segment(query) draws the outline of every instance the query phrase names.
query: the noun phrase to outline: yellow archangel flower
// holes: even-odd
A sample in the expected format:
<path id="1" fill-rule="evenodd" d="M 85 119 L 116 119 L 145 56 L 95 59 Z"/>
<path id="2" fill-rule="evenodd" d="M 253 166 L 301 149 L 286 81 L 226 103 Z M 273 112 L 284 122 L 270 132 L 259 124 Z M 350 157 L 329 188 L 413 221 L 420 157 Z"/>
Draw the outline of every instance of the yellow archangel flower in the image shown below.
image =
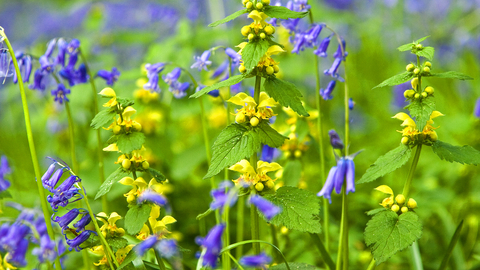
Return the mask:
<path id="1" fill-rule="evenodd" d="M 400 125 L 404 127 L 403 131 L 399 131 L 404 137 L 408 137 L 414 141 L 416 135 L 422 134 L 429 137 L 433 140 L 437 140 L 437 133 L 433 130 L 439 128 L 431 126 L 434 122 L 431 120 L 439 116 L 443 116 L 442 112 L 437 111 L 433 111 L 422 132 L 419 132 L 415 122 L 408 114 L 401 112 L 392 117 L 404 122 Z"/>
<path id="2" fill-rule="evenodd" d="M 168 215 L 164 216 L 161 220 L 157 220 L 160 215 L 160 206 L 154 205 L 152 207 L 148 221 L 154 232 L 151 232 L 148 226 L 144 224 L 144 225 L 139 233 L 136 238 L 143 241 L 150 235 L 155 234 L 160 237 L 164 238 L 166 234 L 170 233 L 167 228 L 168 224 L 176 223 L 176 219 Z"/>
<path id="3" fill-rule="evenodd" d="M 90 250 L 93 254 L 101 256 L 102 255 L 104 255 L 102 259 L 96 263 L 94 263 L 95 266 L 106 265 L 108 264 L 108 262 L 104 249 L 105 248 L 101 245 L 91 248 Z M 115 254 L 118 263 L 121 264 L 125 259 L 127 255 L 132 249 L 135 246 L 132 244 L 117 250 Z"/>
<path id="4" fill-rule="evenodd" d="M 262 57 L 257 65 L 258 67 L 269 66 L 278 65 L 279 63 L 274 61 L 271 56 L 276 55 L 280 53 L 285 52 L 281 47 L 277 45 L 272 45 L 274 46 L 270 46 L 264 56 L 262 56 Z M 240 48 L 238 54 L 241 55 L 243 50 L 247 44 L 247 42 L 243 42 L 236 46 L 236 47 Z"/>
<path id="5" fill-rule="evenodd" d="M 145 190 L 150 189 L 154 190 L 156 192 L 161 194 L 163 190 L 164 189 L 162 184 L 157 182 L 153 177 L 147 185 L 146 181 L 141 177 L 138 177 L 138 178 L 134 180 L 133 178 L 129 177 L 124 177 L 118 182 L 123 185 L 127 185 L 132 186 L 132 189 L 128 192 L 123 195 L 127 198 L 127 202 L 130 203 L 134 202 Z"/>
<path id="6" fill-rule="evenodd" d="M 111 99 L 102 106 L 104 107 L 113 107 L 117 105 L 118 103 L 116 99 L 116 95 L 115 91 L 111 88 L 107 87 L 108 88 L 104 88 L 99 94 L 103 96 L 104 97 L 110 97 Z"/>
<path id="7" fill-rule="evenodd" d="M 14 266 L 9 263 L 8 263 L 7 259 L 10 257 L 10 253 L 6 253 L 3 260 L 1 254 L 0 255 L 0 270 L 13 270 L 18 268 Z"/>
<path id="8" fill-rule="evenodd" d="M 393 205 L 394 201 L 394 193 L 392 189 L 388 186 L 386 185 L 382 185 L 376 188 L 375 189 L 389 195 L 391 195 L 385 199 L 379 204 L 386 208 L 390 208 Z"/>
<path id="9" fill-rule="evenodd" d="M 274 180 L 270 178 L 266 173 L 276 171 L 282 168 L 277 162 L 270 163 L 259 160 L 257 163 L 257 170 L 255 170 L 248 161 L 244 159 L 229 168 L 230 170 L 237 171 L 243 174 L 236 180 L 232 181 L 237 184 L 241 184 L 242 181 L 250 185 L 254 185 L 260 182 L 265 182 L 272 181 L 272 185 Z"/>
<path id="10" fill-rule="evenodd" d="M 229 99 L 228 102 L 238 105 L 243 106 L 235 115 L 244 115 L 243 119 L 247 118 L 256 117 L 260 119 L 268 119 L 275 115 L 270 107 L 275 107 L 278 103 L 274 99 L 269 97 L 265 92 L 260 92 L 259 103 L 258 106 L 252 97 L 242 92 Z M 242 117 L 236 117 L 237 120 Z M 236 122 L 242 122 L 241 120 Z"/>
<path id="11" fill-rule="evenodd" d="M 265 19 L 269 16 L 262 12 L 258 12 L 257 10 L 254 10 L 249 13 L 248 17 L 254 20 L 254 22 L 250 25 L 258 34 L 258 30 L 262 29 L 269 24 L 265 22 Z"/>
<path id="12" fill-rule="evenodd" d="M 98 220 L 102 221 L 103 223 L 102 227 L 100 229 L 103 235 L 106 237 L 108 233 L 111 236 L 115 235 L 122 236 L 125 234 L 125 230 L 122 228 L 117 228 L 116 223 L 119 219 L 123 218 L 118 214 L 119 213 L 113 212 L 108 217 L 107 214 L 103 212 L 100 212 L 100 213 L 96 215 Z"/>

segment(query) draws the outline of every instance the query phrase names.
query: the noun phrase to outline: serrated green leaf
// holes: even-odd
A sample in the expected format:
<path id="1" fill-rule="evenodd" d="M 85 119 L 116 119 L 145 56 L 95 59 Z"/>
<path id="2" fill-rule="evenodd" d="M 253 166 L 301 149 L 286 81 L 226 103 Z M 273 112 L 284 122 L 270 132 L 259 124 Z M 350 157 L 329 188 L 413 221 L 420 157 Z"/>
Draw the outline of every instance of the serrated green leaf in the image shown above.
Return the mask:
<path id="1" fill-rule="evenodd" d="M 423 37 L 415 41 L 414 43 L 417 44 L 425 40 L 429 37 L 431 36 L 426 36 L 424 37 Z"/>
<path id="2" fill-rule="evenodd" d="M 11 193 L 7 190 L 3 190 L 5 191 L 0 192 L 0 199 L 11 198 L 12 198 L 12 197 Z"/>
<path id="3" fill-rule="evenodd" d="M 456 162 L 461 164 L 465 164 L 476 165 L 480 164 L 480 151 L 479 151 L 472 147 L 467 145 L 461 146 L 455 146 L 445 142 L 441 141 L 437 141 L 432 145 L 432 149 L 436 155 L 437 154 L 440 159 L 445 160 L 451 162 Z"/>
<path id="4" fill-rule="evenodd" d="M 273 148 L 277 148 L 283 145 L 285 140 L 289 138 L 288 137 L 284 136 L 279 133 L 268 124 L 268 121 L 262 120 L 257 127 L 256 127 L 252 130 L 257 133 L 260 141 L 263 144 L 265 144 Z"/>
<path id="5" fill-rule="evenodd" d="M 303 263 L 289 262 L 288 264 L 291 270 L 318 270 L 322 269 L 311 265 Z M 267 268 L 270 270 L 288 270 L 285 263 L 283 263 Z"/>
<path id="6" fill-rule="evenodd" d="M 406 70 L 406 72 L 399 74 L 396 75 L 387 79 L 378 85 L 373 88 L 373 89 L 386 86 L 393 86 L 401 84 L 406 82 L 412 79 L 414 76 L 413 72 L 407 72 Z"/>
<path id="7" fill-rule="evenodd" d="M 210 86 L 208 86 L 197 92 L 191 95 L 190 98 L 197 98 L 213 90 L 220 89 L 218 88 L 225 87 L 236 84 L 242 81 L 245 77 L 244 75 L 237 75 L 229 78 L 227 80 L 221 81 Z"/>
<path id="8" fill-rule="evenodd" d="M 166 177 L 160 172 L 159 171 L 152 168 L 149 168 L 148 171 L 153 178 L 155 178 L 156 181 L 161 182 L 165 181 L 166 179 Z"/>
<path id="9" fill-rule="evenodd" d="M 106 143 L 109 145 L 117 142 L 118 138 L 119 135 L 112 135 L 107 141 Z"/>
<path id="10" fill-rule="evenodd" d="M 404 165 L 408 161 L 410 157 L 412 152 L 410 148 L 402 144 L 398 147 L 390 151 L 384 155 L 380 157 L 368 168 L 366 172 L 357 183 L 358 184 L 370 182 L 375 180 L 389 173 L 394 171 Z"/>
<path id="11" fill-rule="evenodd" d="M 431 74 L 427 77 L 445 78 L 463 80 L 473 80 L 473 78 L 467 75 L 460 72 L 452 71 L 447 71 L 449 72 L 437 73 L 429 73 Z"/>
<path id="12" fill-rule="evenodd" d="M 121 264 L 117 269 L 118 270 L 125 268 L 128 265 L 135 260 L 138 256 L 133 248 L 127 255 L 124 260 Z"/>
<path id="13" fill-rule="evenodd" d="M 234 19 L 238 17 L 243 14 L 247 13 L 248 11 L 245 9 L 241 10 L 239 10 L 223 19 L 219 20 L 208 25 L 210 27 L 215 27 L 221 24 L 225 23 Z"/>
<path id="14" fill-rule="evenodd" d="M 263 12 L 267 15 L 272 18 L 285 19 L 292 19 L 301 18 L 305 17 L 308 13 L 309 12 L 296 12 L 282 6 L 276 6 L 270 5 L 265 7 Z"/>
<path id="15" fill-rule="evenodd" d="M 122 134 L 118 135 L 117 141 L 116 143 L 118 148 L 120 152 L 125 153 L 130 153 L 134 150 L 138 150 L 141 149 L 145 141 L 145 135 L 141 132 L 131 132 L 133 133 L 126 134 Z"/>
<path id="16" fill-rule="evenodd" d="M 112 123 L 116 114 L 115 110 L 108 109 L 100 111 L 96 116 L 95 116 L 90 125 L 92 128 L 97 129 L 98 129 L 106 125 L 107 124 Z"/>
<path id="17" fill-rule="evenodd" d="M 110 191 L 112 185 L 120 180 L 124 177 L 129 175 L 130 173 L 125 171 L 120 167 L 111 174 L 100 187 L 100 188 L 95 197 L 95 200 L 104 195 Z"/>
<path id="18" fill-rule="evenodd" d="M 260 60 L 265 54 L 270 46 L 269 47 L 269 42 L 266 40 L 259 40 L 255 41 L 251 41 L 246 44 L 242 51 L 242 60 L 244 61 L 244 65 L 247 70 L 247 74 L 248 73 L 254 68 L 257 66 Z"/>
<path id="19" fill-rule="evenodd" d="M 414 45 L 414 43 L 407 43 L 409 44 L 405 44 L 398 47 L 397 49 L 402 52 L 404 51 L 408 51 L 412 49 Z"/>
<path id="20" fill-rule="evenodd" d="M 300 161 L 296 159 L 294 160 L 288 160 L 284 167 L 282 178 L 283 182 L 288 186 L 297 186 L 301 177 L 302 169 L 302 165 Z"/>
<path id="21" fill-rule="evenodd" d="M 145 204 L 138 204 L 130 208 L 127 212 L 125 216 L 125 220 L 124 225 L 126 230 L 129 234 L 134 235 L 138 233 L 142 228 L 144 224 L 148 219 L 150 215 L 151 207 L 149 204 L 143 203 Z"/>
<path id="22" fill-rule="evenodd" d="M 388 209 L 381 207 L 383 208 L 379 208 L 371 210 L 365 213 L 370 216 L 371 216 L 383 211 L 387 210 Z"/>
<path id="23" fill-rule="evenodd" d="M 260 140 L 257 133 L 249 130 L 245 126 L 235 123 L 226 127 L 217 138 L 212 148 L 213 150 L 213 154 L 210 166 L 207 173 L 204 177 L 204 179 L 215 175 L 226 167 L 234 164 L 245 158 L 249 158 L 254 153 L 258 151 L 260 147 Z"/>
<path id="24" fill-rule="evenodd" d="M 416 55 L 426 58 L 431 61 L 433 59 L 435 50 L 434 49 L 433 47 L 425 47 L 421 50 L 418 50 L 416 53 Z"/>
<path id="25" fill-rule="evenodd" d="M 130 99 L 125 98 L 121 98 L 117 97 L 116 101 L 120 104 L 122 108 L 126 108 L 126 107 L 134 105 L 134 101 Z"/>
<path id="26" fill-rule="evenodd" d="M 285 107 L 291 107 L 292 110 L 303 116 L 309 116 L 308 112 L 304 108 L 300 99 L 302 95 L 295 85 L 289 82 L 284 81 L 273 77 L 268 77 L 265 81 L 263 86 L 268 95 Z"/>
<path id="27" fill-rule="evenodd" d="M 107 243 L 113 248 L 117 250 L 126 247 L 128 244 L 128 240 L 122 237 L 112 237 L 110 238 L 106 238 Z"/>
<path id="28" fill-rule="evenodd" d="M 383 211 L 376 214 L 367 224 L 364 235 L 366 243 L 371 249 L 377 265 L 385 261 L 396 253 L 408 247 L 421 237 L 422 233 L 422 226 L 417 215 L 413 212 L 404 213 L 399 216 L 398 214 L 392 211 Z"/>
<path id="29" fill-rule="evenodd" d="M 432 96 L 428 96 L 427 98 L 421 99 L 416 99 L 413 101 L 407 106 L 405 108 L 409 110 L 412 117 L 415 117 L 416 127 L 417 125 L 417 130 L 422 131 L 426 124 L 426 123 L 430 118 L 430 116 L 435 109 L 435 104 L 434 97 Z"/>
<path id="30" fill-rule="evenodd" d="M 281 212 L 273 218 L 270 222 L 277 226 L 284 226 L 290 229 L 297 230 L 302 232 L 317 233 L 321 233 L 321 228 L 319 215 L 320 207 L 319 198 L 314 194 L 309 191 L 293 187 L 285 186 L 280 188 L 273 194 L 266 195 L 265 198 L 274 204 L 282 208 Z"/>

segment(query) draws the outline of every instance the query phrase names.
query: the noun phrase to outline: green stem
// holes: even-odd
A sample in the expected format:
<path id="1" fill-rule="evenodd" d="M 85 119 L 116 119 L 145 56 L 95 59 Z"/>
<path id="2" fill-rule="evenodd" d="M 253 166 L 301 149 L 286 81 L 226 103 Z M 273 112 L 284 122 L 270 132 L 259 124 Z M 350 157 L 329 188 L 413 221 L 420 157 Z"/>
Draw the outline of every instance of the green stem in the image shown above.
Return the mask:
<path id="1" fill-rule="evenodd" d="M 453 252 L 453 250 L 456 244 L 460 237 L 461 229 L 462 231 L 463 223 L 465 221 L 462 220 L 459 225 L 458 225 L 454 234 L 450 242 L 445 255 L 439 268 L 439 270 L 445 270 L 447 267 L 448 262 Z M 417 245 L 417 251 L 418 249 L 418 243 Z M 421 258 L 420 260 L 420 266 L 421 264 Z M 422 268 L 421 268 L 422 270 L 424 269 Z"/>
<path id="2" fill-rule="evenodd" d="M 229 207 L 231 199 L 230 196 L 227 199 L 227 200 L 226 204 L 223 210 L 223 220 L 225 223 L 224 238 L 224 246 L 226 246 L 230 245 L 229 222 Z M 229 257 L 229 252 L 225 252 L 227 253 L 222 254 L 222 265 L 224 270 L 230 270 L 231 268 L 231 263 Z M 228 188 L 225 192 L 228 194 Z"/>
<path id="3" fill-rule="evenodd" d="M 322 103 L 323 101 L 321 95 L 317 92 L 316 95 L 316 108 L 318 112 L 317 122 L 318 134 L 319 151 L 320 161 L 320 177 L 322 180 L 322 184 L 325 185 L 326 179 L 326 168 L 324 151 L 323 128 L 323 123 L 322 119 L 323 115 L 322 110 Z M 323 227 L 325 242 L 325 248 L 328 253 L 329 247 L 329 217 L 328 213 L 329 205 L 327 198 L 323 198 Z M 320 78 L 320 73 L 319 60 L 317 55 L 314 55 L 315 64 L 316 84 L 316 92 L 320 89 L 321 85 Z M 311 25 L 314 23 L 313 15 L 310 9 L 309 16 Z"/>
<path id="4" fill-rule="evenodd" d="M 237 204 L 237 216 L 236 237 L 236 242 L 240 242 L 243 241 L 244 235 L 244 215 L 245 209 L 244 211 L 245 205 L 245 197 L 241 195 L 238 199 Z M 239 258 L 243 255 L 243 246 L 239 246 L 236 250 L 236 257 Z"/>
<path id="5" fill-rule="evenodd" d="M 413 177 L 416 167 L 418 163 L 422 147 L 421 141 L 417 146 L 414 158 L 406 181 L 404 187 L 402 194 L 406 197 L 404 198 L 408 198 L 410 187 Z"/>
<path id="6" fill-rule="evenodd" d="M 7 37 L 4 32 L 4 28 L 0 27 L 0 36 L 4 37 L 4 41 L 7 46 L 13 62 L 18 81 L 21 97 L 24 114 L 27 136 L 30 151 L 36 179 L 37 186 L 40 197 L 41 206 L 45 221 L 50 220 L 50 214 L 44 190 L 41 181 L 41 173 L 34 142 L 29 110 L 24 87 L 23 80 L 14 51 Z M 55 236 L 51 222 L 46 222 L 47 230 L 49 237 L 55 242 Z M 55 269 L 61 270 L 61 266 L 58 256 L 55 260 Z"/>
<path id="7" fill-rule="evenodd" d="M 224 101 L 226 106 L 226 119 L 227 125 L 228 127 L 231 123 L 230 115 L 231 113 L 231 106 L 229 102 L 226 102 L 226 100 L 230 99 L 231 90 L 231 86 L 228 86 L 228 92 L 225 98 L 222 97 L 222 101 Z M 232 72 L 231 66 L 232 68 L 232 60 L 233 59 L 229 58 L 229 64 L 228 69 L 229 77 L 232 77 L 233 73 Z M 227 166 L 224 170 L 224 178 L 225 180 L 229 180 L 229 170 Z"/>
<path id="8" fill-rule="evenodd" d="M 89 79 L 93 94 L 93 103 L 95 116 L 99 113 L 98 104 L 98 96 L 97 98 L 98 92 L 94 81 L 94 77 L 92 74 L 90 69 L 86 58 L 80 47 L 78 51 L 81 58 L 85 66 Z M 103 151 L 103 143 L 101 137 L 100 129 L 96 129 L 97 145 L 97 151 L 99 171 L 99 178 L 102 185 L 105 180 L 104 166 Z M 107 196 L 102 196 L 102 211 L 108 214 L 108 207 Z"/>
<path id="9" fill-rule="evenodd" d="M 227 253 L 228 255 L 234 262 L 239 268 L 240 270 L 244 270 L 244 269 L 234 257 L 228 252 Z"/>
<path id="10" fill-rule="evenodd" d="M 372 258 L 372 260 L 369 265 L 367 269 L 368 270 L 374 270 L 376 266 L 375 262 L 376 263 L 375 259 Z"/>
<path id="11" fill-rule="evenodd" d="M 70 146 L 71 154 L 72 168 L 74 172 L 78 174 L 79 172 L 78 163 L 76 157 L 76 150 L 74 141 L 75 137 L 74 128 L 74 124 L 71 112 L 68 101 L 65 101 L 65 107 L 67 114 L 68 122 L 69 126 L 69 130 Z"/>
<path id="12" fill-rule="evenodd" d="M 315 244 L 319 250 L 324 260 L 327 267 L 333 270 L 334 268 L 335 270 L 335 265 L 328 252 L 326 248 L 323 244 L 320 238 L 317 234 L 314 234 L 310 233 L 310 235 Z"/>
<path id="13" fill-rule="evenodd" d="M 347 186 L 343 185 L 342 190 L 342 204 L 341 221 L 339 239 L 338 253 L 337 254 L 336 270 L 345 269 L 345 267 L 348 267 L 348 263 L 345 259 L 345 250 L 348 249 L 348 244 L 345 238 L 347 238 L 348 234 L 347 219 L 346 221 L 347 213 L 347 200 L 346 187 Z"/>
<path id="14" fill-rule="evenodd" d="M 154 249 L 155 256 L 158 264 L 161 270 L 166 270 L 165 264 L 164 263 L 161 257 L 158 253 L 157 249 Z M 152 234 L 154 233 L 153 229 L 149 220 L 146 223 L 149 229 Z"/>
<path id="15" fill-rule="evenodd" d="M 419 248 L 418 243 L 416 240 L 409 249 L 412 259 L 414 267 L 413 269 L 418 270 L 423 270 L 423 266 L 420 252 Z"/>

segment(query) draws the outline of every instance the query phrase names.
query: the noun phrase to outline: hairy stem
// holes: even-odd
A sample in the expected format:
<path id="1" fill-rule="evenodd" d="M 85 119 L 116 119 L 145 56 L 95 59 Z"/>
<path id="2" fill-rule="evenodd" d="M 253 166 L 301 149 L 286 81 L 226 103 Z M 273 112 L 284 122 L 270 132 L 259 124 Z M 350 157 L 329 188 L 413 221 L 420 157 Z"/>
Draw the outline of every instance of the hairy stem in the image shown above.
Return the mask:
<path id="1" fill-rule="evenodd" d="M 408 198 L 410 187 L 413 177 L 416 167 L 418 163 L 422 147 L 421 141 L 419 145 L 417 145 L 417 146 L 414 158 L 406 181 L 404 187 L 402 194 L 406 197 L 404 198 Z"/>

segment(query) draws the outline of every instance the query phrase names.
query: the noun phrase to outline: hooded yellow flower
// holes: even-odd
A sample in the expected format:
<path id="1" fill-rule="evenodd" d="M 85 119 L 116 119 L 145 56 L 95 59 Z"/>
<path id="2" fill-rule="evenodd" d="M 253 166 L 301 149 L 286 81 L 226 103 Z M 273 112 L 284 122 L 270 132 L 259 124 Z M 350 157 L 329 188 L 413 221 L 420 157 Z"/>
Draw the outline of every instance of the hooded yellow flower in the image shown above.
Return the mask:
<path id="1" fill-rule="evenodd" d="M 100 229 L 105 238 L 107 234 L 113 235 L 118 234 L 116 235 L 122 236 L 125 234 L 125 230 L 123 228 L 119 228 L 116 226 L 116 222 L 123 217 L 117 214 L 119 213 L 113 212 L 109 215 L 111 216 L 107 216 L 107 214 L 103 212 L 100 212 L 100 213 L 96 215 L 98 220 L 102 221 L 103 223 L 102 227 Z"/>
<path id="2" fill-rule="evenodd" d="M 434 129 L 437 129 L 431 125 L 434 123 L 432 119 L 433 119 L 439 116 L 443 116 L 442 112 L 437 111 L 433 111 L 422 132 L 419 132 L 415 122 L 408 114 L 401 112 L 392 117 L 404 122 L 400 125 L 406 128 L 398 132 L 402 133 L 402 136 L 410 138 L 411 140 L 415 140 L 415 138 L 418 134 L 422 134 L 426 137 L 431 137 L 429 138 L 435 141 L 437 139 L 437 135 Z"/>
<path id="3" fill-rule="evenodd" d="M 256 103 L 253 98 L 242 92 L 234 96 L 227 101 L 236 105 L 244 106 L 239 110 L 237 110 L 236 114 L 236 122 L 242 123 L 246 121 L 254 116 L 260 119 L 268 119 L 274 116 L 273 110 L 269 107 L 275 107 L 278 103 L 274 99 L 269 97 L 265 92 L 261 92 L 259 99 L 259 104 Z M 239 119 L 244 119 L 245 121 L 239 121 Z"/>
<path id="4" fill-rule="evenodd" d="M 175 223 L 176 219 L 168 215 L 163 217 L 161 220 L 157 220 L 160 215 L 160 206 L 154 205 L 151 210 L 150 215 L 148 221 L 154 232 L 151 232 L 148 226 L 144 224 L 141 230 L 137 235 L 136 238 L 143 241 L 151 235 L 151 234 L 155 234 L 160 237 L 164 237 L 166 234 L 170 233 L 167 228 L 167 225 L 170 224 Z"/>
<path id="5" fill-rule="evenodd" d="M 110 97 L 111 99 L 102 106 L 104 107 L 112 107 L 117 105 L 118 103 L 116 99 L 116 95 L 115 91 L 111 88 L 107 87 L 108 88 L 104 88 L 99 94 L 103 96 L 104 97 Z"/>
<path id="6" fill-rule="evenodd" d="M 382 185 L 376 188 L 375 189 L 384 193 L 390 195 L 389 197 L 384 199 L 380 205 L 381 205 L 386 208 L 390 208 L 393 205 L 394 201 L 394 193 L 392 189 L 388 186 L 386 185 Z"/>
<path id="7" fill-rule="evenodd" d="M 248 161 L 244 159 L 230 167 L 229 169 L 235 171 L 242 173 L 242 175 L 236 180 L 232 180 L 237 184 L 244 182 L 250 185 L 254 185 L 260 182 L 275 181 L 268 176 L 266 173 L 276 171 L 282 168 L 279 164 L 274 162 L 270 163 L 262 161 L 257 161 L 257 170 L 255 170 Z"/>
<path id="8" fill-rule="evenodd" d="M 138 177 L 138 178 L 134 180 L 133 178 L 129 177 L 124 177 L 118 182 L 121 183 L 119 184 L 132 186 L 132 189 L 128 192 L 123 195 L 127 198 L 128 203 L 134 202 L 137 198 L 139 196 L 147 189 L 151 189 L 158 193 L 162 194 L 164 190 L 163 184 L 159 183 L 158 183 L 153 177 L 147 185 L 147 183 L 142 177 Z"/>

